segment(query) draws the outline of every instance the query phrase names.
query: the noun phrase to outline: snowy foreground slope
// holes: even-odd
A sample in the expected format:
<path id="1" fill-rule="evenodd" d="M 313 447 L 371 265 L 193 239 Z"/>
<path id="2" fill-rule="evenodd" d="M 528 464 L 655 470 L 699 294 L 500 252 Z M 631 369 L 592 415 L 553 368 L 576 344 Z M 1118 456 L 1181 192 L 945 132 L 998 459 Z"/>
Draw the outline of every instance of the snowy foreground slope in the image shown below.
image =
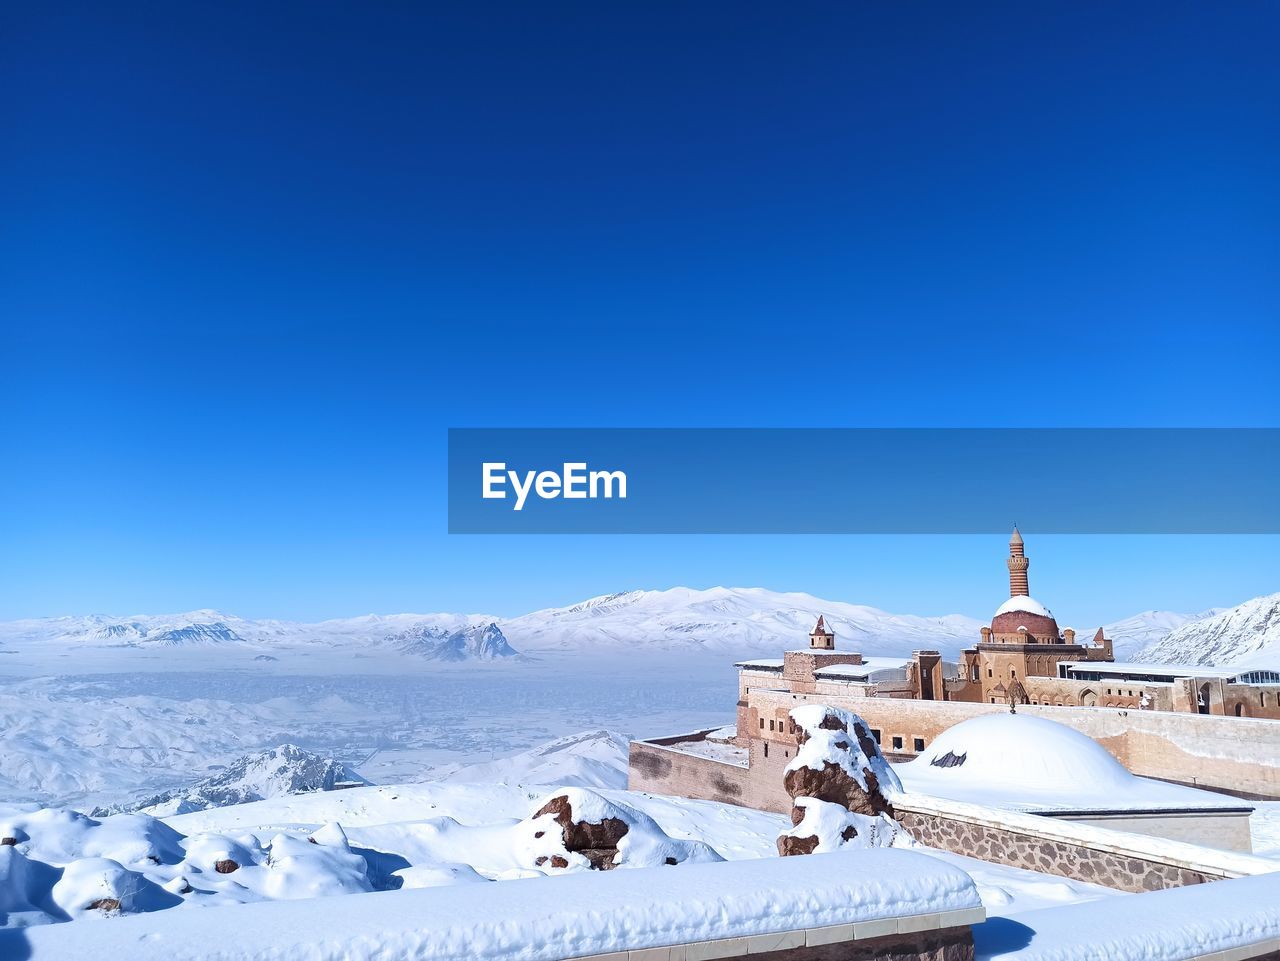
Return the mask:
<path id="1" fill-rule="evenodd" d="M 327 895 L 516 880 L 586 871 L 586 862 L 567 855 L 563 869 L 544 856 L 551 839 L 543 818 L 532 817 L 549 795 L 566 790 L 515 786 L 441 783 L 373 787 L 286 797 L 160 819 L 124 814 L 95 821 L 60 809 L 0 809 L 0 828 L 17 843 L 0 851 L 0 874 L 10 927 L 82 918 L 91 923 L 106 915 L 165 911 L 175 907 L 299 899 Z M 572 797 L 595 798 L 603 816 L 620 816 L 632 824 L 636 839 L 628 854 L 620 844 L 621 868 L 661 866 L 667 858 L 679 864 L 775 857 L 775 837 L 790 824 L 785 817 L 719 804 L 614 791 Z M 983 900 L 994 910 L 1020 909 L 1115 895 L 1107 889 L 931 852 L 926 852 L 973 875 Z"/>

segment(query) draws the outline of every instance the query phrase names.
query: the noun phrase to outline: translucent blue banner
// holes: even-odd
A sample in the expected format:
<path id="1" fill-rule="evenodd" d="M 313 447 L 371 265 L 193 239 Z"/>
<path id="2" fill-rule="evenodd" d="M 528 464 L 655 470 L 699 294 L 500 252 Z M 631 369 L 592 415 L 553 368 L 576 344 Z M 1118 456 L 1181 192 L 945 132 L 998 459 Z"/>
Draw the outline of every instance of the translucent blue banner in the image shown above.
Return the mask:
<path id="1" fill-rule="evenodd" d="M 1014 521 L 1040 533 L 1280 533 L 1280 429 L 452 429 L 449 433 L 449 529 L 451 533 L 696 533 L 717 534 L 850 533 L 1005 533 Z"/>

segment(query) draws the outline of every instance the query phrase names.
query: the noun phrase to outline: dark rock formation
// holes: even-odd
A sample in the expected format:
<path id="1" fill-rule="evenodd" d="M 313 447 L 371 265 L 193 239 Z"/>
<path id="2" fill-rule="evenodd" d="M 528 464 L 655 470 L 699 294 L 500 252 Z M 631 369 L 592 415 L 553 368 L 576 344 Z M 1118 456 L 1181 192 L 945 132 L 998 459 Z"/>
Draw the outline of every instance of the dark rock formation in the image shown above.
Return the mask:
<path id="1" fill-rule="evenodd" d="M 778 849 L 781 856 L 800 855 L 831 850 L 856 841 L 861 847 L 890 845 L 898 831 L 891 799 L 901 787 L 862 719 L 847 711 L 821 706 L 808 706 L 791 712 L 798 730 L 799 751 L 784 773 L 784 787 L 793 799 L 791 814 L 793 828 L 778 837 Z"/>
<path id="2" fill-rule="evenodd" d="M 535 818 L 550 814 L 561 828 L 563 845 L 567 851 L 580 854 L 587 858 L 593 869 L 607 870 L 613 867 L 619 841 L 629 831 L 629 825 L 619 818 L 607 817 L 596 823 L 574 820 L 572 806 L 567 796 L 559 795 L 550 799 L 534 814 Z M 561 867 L 552 858 L 552 867 Z"/>
<path id="3" fill-rule="evenodd" d="M 807 855 L 813 853 L 819 843 L 819 838 L 815 835 L 804 837 L 795 837 L 784 833 L 778 839 L 777 843 L 780 856 Z"/>
<path id="4" fill-rule="evenodd" d="M 893 807 L 881 790 L 878 778 L 869 761 L 883 756 L 862 720 L 856 719 L 851 738 L 839 738 L 834 741 L 834 747 L 847 753 L 852 766 L 859 766 L 866 785 L 865 789 L 838 763 L 826 761 L 821 771 L 802 765 L 786 771 L 783 785 L 790 797 L 809 797 L 838 804 L 853 812 L 870 816 L 884 814 L 893 817 Z M 824 730 L 839 731 L 849 734 L 847 723 L 834 713 L 827 713 L 819 726 Z M 801 726 L 799 737 L 801 746 L 809 740 L 810 735 Z M 804 814 L 793 808 L 793 823 L 797 824 Z M 856 751 L 852 740 L 858 742 Z"/>

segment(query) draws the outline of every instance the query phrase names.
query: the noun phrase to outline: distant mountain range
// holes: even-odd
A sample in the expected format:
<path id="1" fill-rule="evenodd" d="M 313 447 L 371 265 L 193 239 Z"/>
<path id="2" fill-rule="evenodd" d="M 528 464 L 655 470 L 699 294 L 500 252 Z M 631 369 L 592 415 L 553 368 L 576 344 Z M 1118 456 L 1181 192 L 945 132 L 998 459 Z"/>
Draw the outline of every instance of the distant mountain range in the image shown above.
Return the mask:
<path id="1" fill-rule="evenodd" d="M 130 649 L 205 648 L 230 645 L 260 651 L 257 660 L 271 660 L 283 650 L 322 648 L 405 654 L 436 661 L 496 660 L 517 657 L 519 652 L 511 646 L 493 618 L 476 615 L 432 614 L 372 615 L 310 624 L 275 620 L 252 620 L 207 609 L 175 615 L 141 615 L 121 619 L 98 615 L 36 619 L 0 623 L 0 642 L 15 645 L 66 645 Z"/>
<path id="2" fill-rule="evenodd" d="M 568 607 L 544 609 L 510 619 L 478 614 L 373 615 L 311 623 L 246 619 L 209 609 L 174 615 L 115 618 L 99 615 L 22 620 L 0 624 L 0 643 L 19 648 L 65 646 L 146 650 L 231 645 L 256 653 L 259 661 L 290 652 L 323 650 L 407 656 L 443 662 L 504 661 L 539 652 L 656 650 L 674 652 L 700 651 L 725 654 L 772 653 L 804 646 L 819 613 L 836 633 L 839 647 L 878 656 L 906 656 L 914 649 L 933 648 L 950 657 L 976 642 L 984 622 L 958 614 L 934 617 L 894 614 L 866 606 L 756 588 L 672 589 L 659 591 L 634 591 L 596 597 Z M 1152 659 L 1198 663 L 1231 663 L 1242 658 L 1280 656 L 1280 594 L 1228 609 L 1189 614 L 1151 610 L 1104 626 L 1104 632 L 1114 640 L 1117 659 Z M 1092 625 L 1075 625 L 1081 637 L 1092 637 Z"/>
<path id="3" fill-rule="evenodd" d="M 1280 593 L 1258 597 L 1244 603 L 1183 624 L 1158 641 L 1146 647 L 1140 654 L 1141 659 L 1173 663 L 1280 668 Z"/>
<path id="4" fill-rule="evenodd" d="M 1117 660 L 1133 660 L 1144 650 L 1185 625 L 1216 614 L 1223 609 L 1213 609 L 1197 614 L 1188 614 L 1166 611 L 1147 611 L 1103 626 L 1105 636 L 1113 640 L 1114 653 Z"/>
<path id="5" fill-rule="evenodd" d="M 805 593 L 780 593 L 758 588 L 716 588 L 705 590 L 678 588 L 660 591 L 636 591 L 600 596 L 569 607 L 546 609 L 499 622 L 507 636 L 522 650 L 578 650 L 594 648 L 630 649 L 638 646 L 676 650 L 698 649 L 715 652 L 772 652 L 808 646 L 808 636 L 820 613 L 836 633 L 839 646 L 872 655 L 905 655 L 918 648 L 937 648 L 953 653 L 977 640 L 981 622 L 962 615 L 927 617 L 893 614 L 871 607 L 821 599 Z"/>

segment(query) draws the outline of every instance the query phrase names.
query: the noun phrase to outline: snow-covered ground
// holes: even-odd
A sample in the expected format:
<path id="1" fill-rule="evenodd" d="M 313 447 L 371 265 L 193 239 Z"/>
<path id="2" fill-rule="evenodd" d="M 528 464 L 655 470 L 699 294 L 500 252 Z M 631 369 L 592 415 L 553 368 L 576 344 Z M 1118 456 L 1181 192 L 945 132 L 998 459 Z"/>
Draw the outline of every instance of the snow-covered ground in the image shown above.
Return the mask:
<path id="1" fill-rule="evenodd" d="M 619 871 L 676 865 L 676 871 L 720 860 L 745 861 L 776 857 L 776 837 L 791 826 L 787 817 L 709 802 L 609 790 L 440 782 L 428 784 L 388 785 L 287 796 L 158 819 L 133 813 L 95 819 L 62 809 L 0 805 L 0 927 L 27 927 L 69 922 L 88 925 L 109 918 L 200 907 L 240 912 L 235 906 L 435 887 L 474 887 L 475 894 L 453 896 L 451 912 L 458 917 L 493 901 L 477 886 L 586 872 L 588 859 L 564 848 L 554 814 L 541 813 L 548 798 L 566 795 L 577 818 L 597 823 L 620 817 L 629 827 L 613 859 Z M 941 911 L 964 892 L 948 878 L 970 876 L 977 895 L 991 915 L 1008 915 L 1044 907 L 1121 896 L 1107 889 L 932 851 L 903 838 L 896 844 L 948 866 L 930 872 L 919 859 L 910 863 L 920 883 L 909 883 L 895 860 L 892 874 L 876 879 L 878 903 L 931 889 Z M 33 935 L 16 941 L 0 937 L 0 949 L 49 943 L 55 952 L 63 942 Z M 664 875 L 664 891 L 684 883 L 683 874 Z M 227 916 L 225 931 L 243 931 L 238 917 Z M 518 889 L 503 888 L 503 897 L 523 898 Z M 372 903 L 361 907 L 361 918 L 379 908 Z M 724 936 L 704 927 L 698 937 Z M 254 926 L 265 922 L 261 914 L 250 914 Z M 775 880 L 785 866 L 768 868 Z"/>

